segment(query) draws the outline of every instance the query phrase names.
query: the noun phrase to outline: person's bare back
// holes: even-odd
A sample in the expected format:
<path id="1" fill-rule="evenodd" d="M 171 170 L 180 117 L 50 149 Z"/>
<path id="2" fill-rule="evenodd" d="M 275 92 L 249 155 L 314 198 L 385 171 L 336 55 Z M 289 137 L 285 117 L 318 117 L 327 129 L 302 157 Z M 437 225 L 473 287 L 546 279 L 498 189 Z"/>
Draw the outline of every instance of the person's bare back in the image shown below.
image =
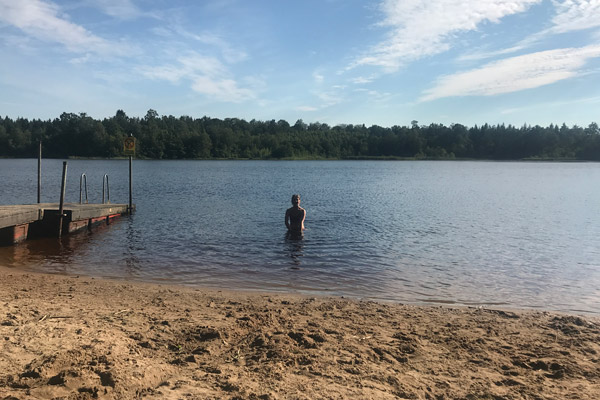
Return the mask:
<path id="1" fill-rule="evenodd" d="M 293 206 L 286 210 L 285 219 L 285 224 L 289 231 L 300 232 L 304 231 L 304 222 L 306 215 L 306 210 L 300 207 L 300 195 L 294 194 L 291 200 Z"/>

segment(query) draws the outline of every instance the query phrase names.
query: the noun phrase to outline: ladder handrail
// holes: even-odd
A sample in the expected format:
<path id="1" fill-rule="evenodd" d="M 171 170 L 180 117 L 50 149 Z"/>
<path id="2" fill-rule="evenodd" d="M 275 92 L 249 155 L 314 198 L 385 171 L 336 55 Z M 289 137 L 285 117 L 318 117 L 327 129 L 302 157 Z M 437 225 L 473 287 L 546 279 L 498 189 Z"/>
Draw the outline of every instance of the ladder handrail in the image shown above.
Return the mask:
<path id="1" fill-rule="evenodd" d="M 110 204 L 110 194 L 109 181 L 108 174 L 104 174 L 103 178 L 102 195 L 102 204 Z M 105 181 L 106 183 L 106 195 L 107 193 L 106 200 L 107 200 L 105 203 Z"/>
<path id="2" fill-rule="evenodd" d="M 80 192 L 79 203 L 82 204 L 82 192 L 83 188 L 85 188 L 85 204 L 88 204 L 88 198 L 87 181 L 87 177 L 85 173 L 82 173 L 80 179 Z M 84 182 L 85 182 L 85 186 L 84 187 Z"/>

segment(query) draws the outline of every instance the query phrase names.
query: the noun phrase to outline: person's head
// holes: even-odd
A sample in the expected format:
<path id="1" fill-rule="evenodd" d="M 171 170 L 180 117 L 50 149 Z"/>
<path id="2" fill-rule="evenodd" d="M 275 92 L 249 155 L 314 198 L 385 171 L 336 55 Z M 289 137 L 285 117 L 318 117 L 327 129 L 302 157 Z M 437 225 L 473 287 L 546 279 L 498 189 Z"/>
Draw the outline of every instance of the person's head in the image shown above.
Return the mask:
<path id="1" fill-rule="evenodd" d="M 299 205 L 300 203 L 300 195 L 298 194 L 294 194 L 293 196 L 292 194 L 291 203 L 294 205 Z"/>

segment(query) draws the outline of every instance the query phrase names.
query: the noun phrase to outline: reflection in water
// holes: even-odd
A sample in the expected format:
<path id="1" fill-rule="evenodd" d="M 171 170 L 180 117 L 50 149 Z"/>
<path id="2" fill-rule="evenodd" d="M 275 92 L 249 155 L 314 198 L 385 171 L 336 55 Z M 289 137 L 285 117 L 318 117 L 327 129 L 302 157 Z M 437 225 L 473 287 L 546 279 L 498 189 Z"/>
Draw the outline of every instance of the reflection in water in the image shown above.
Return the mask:
<path id="1" fill-rule="evenodd" d="M 126 233 L 127 247 L 125 256 L 125 260 L 127 271 L 130 275 L 139 275 L 140 267 L 140 259 L 136 256 L 137 252 L 137 243 L 139 243 L 139 232 L 134 228 L 133 221 L 133 216 L 127 216 L 127 224 Z"/>
<path id="2" fill-rule="evenodd" d="M 11 246 L 4 246 L 0 247 L 0 265 L 10 267 L 23 267 L 31 262 L 32 256 L 26 243 L 22 243 L 17 245 Z"/>
<path id="3" fill-rule="evenodd" d="M 299 269 L 301 264 L 301 257 L 303 257 L 304 239 L 304 235 L 302 231 L 298 232 L 291 231 L 287 231 L 285 237 L 286 251 L 291 258 L 293 264 L 292 269 Z"/>
<path id="4" fill-rule="evenodd" d="M 77 273 L 88 268 L 94 270 L 94 264 L 85 259 L 86 255 L 98 245 L 97 241 L 103 237 L 100 232 L 108 228 L 106 224 L 96 224 L 92 230 L 85 229 L 72 233 L 63 235 L 60 239 L 55 237 L 44 237 L 29 239 L 16 245 L 0 247 L 0 265 L 10 267 L 25 269 L 38 270 L 43 272 L 60 274 Z M 101 262 L 106 262 L 108 252 L 102 253 Z"/>
<path id="5" fill-rule="evenodd" d="M 75 248 L 79 246 L 82 238 L 75 235 L 65 235 L 61 239 L 55 238 L 42 238 L 30 240 L 24 242 L 13 246 L 4 247 L 0 249 L 0 259 L 4 265 L 12 267 L 20 267 L 20 268 L 32 266 L 42 267 L 46 272 L 59 273 L 67 273 L 67 266 L 71 263 Z"/>

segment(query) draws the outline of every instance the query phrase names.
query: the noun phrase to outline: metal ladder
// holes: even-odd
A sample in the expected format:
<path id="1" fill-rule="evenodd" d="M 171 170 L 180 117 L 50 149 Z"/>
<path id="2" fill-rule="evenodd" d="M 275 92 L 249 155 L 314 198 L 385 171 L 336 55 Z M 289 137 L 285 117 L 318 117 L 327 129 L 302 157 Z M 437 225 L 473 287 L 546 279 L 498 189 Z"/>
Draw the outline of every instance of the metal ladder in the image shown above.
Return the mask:
<path id="1" fill-rule="evenodd" d="M 108 174 L 104 174 L 103 178 L 102 187 L 102 204 L 110 204 L 110 194 L 109 179 Z M 85 194 L 85 204 L 88 204 L 88 196 L 87 181 L 87 177 L 85 173 L 82 173 L 80 177 L 80 189 L 79 204 L 83 204 L 83 194 Z"/>

